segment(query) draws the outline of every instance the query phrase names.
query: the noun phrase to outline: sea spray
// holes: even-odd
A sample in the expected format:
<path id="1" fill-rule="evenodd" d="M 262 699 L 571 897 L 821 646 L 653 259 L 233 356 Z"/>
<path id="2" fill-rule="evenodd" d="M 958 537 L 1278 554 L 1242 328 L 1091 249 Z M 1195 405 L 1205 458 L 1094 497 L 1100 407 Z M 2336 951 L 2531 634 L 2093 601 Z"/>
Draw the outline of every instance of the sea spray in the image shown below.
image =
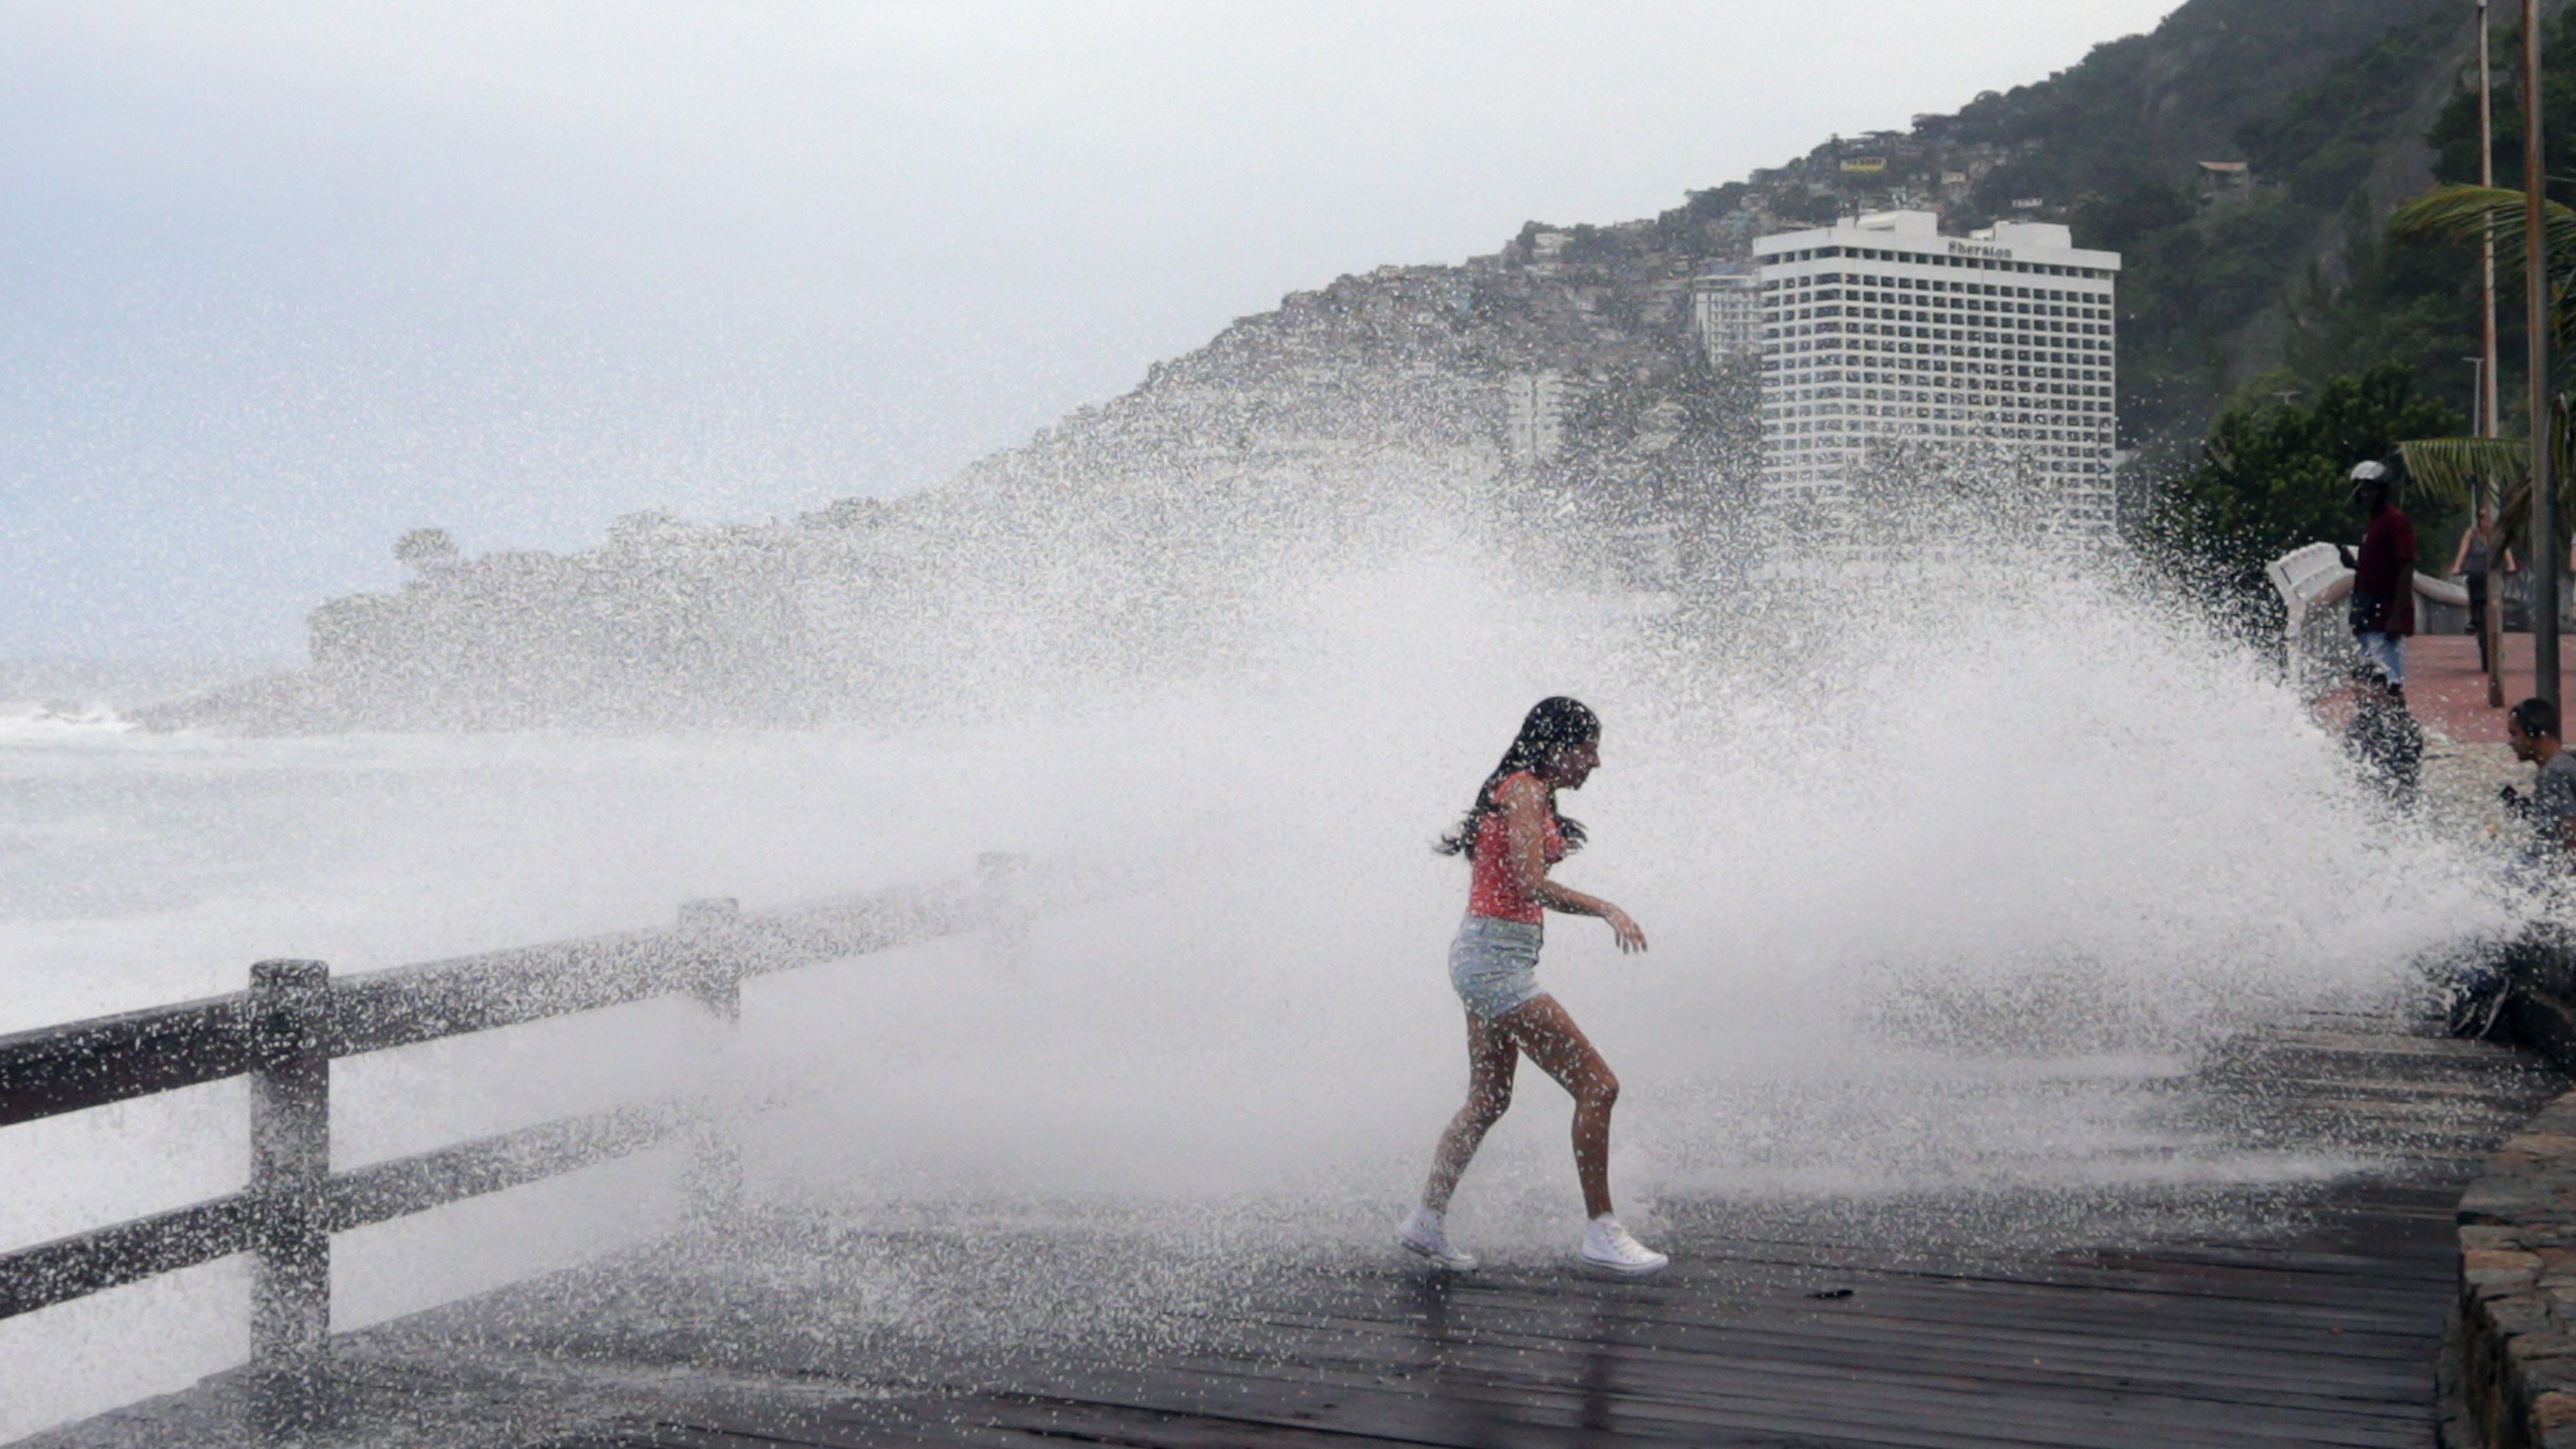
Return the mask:
<path id="1" fill-rule="evenodd" d="M 889 723 L 824 731 L 230 738 L 114 735 L 9 756 L 12 833 L 89 832 L 85 869 L 150 877 L 85 895 L 44 851 L 13 853 L 7 933 L 18 998 L 48 1018 L 233 987 L 256 956 L 308 954 L 346 970 L 667 919 L 680 899 L 734 893 L 753 906 L 962 870 L 988 848 L 1083 863 L 1112 887 L 1037 922 L 1014 960 L 953 941 L 754 982 L 740 1039 L 752 1230 L 652 1256 L 662 1291 L 722 1298 L 728 1277 L 786 1272 L 818 1243 L 849 1244 L 848 1305 L 817 1304 L 826 1331 L 996 1343 L 1114 1324 L 1136 1334 L 1239 1292 L 1247 1265 L 1368 1261 L 1463 1084 L 1462 1018 L 1440 966 L 1465 880 L 1430 848 L 1540 694 L 1574 693 L 1604 716 L 1603 770 L 1565 805 L 1594 831 L 1561 875 L 1632 910 L 1656 949 L 1621 959 L 1598 922 L 1554 919 L 1542 973 L 1623 1075 L 1615 1180 L 1631 1218 L 1674 1228 L 1771 1203 L 2110 1192 L 2312 1177 L 2367 1165 L 2338 1141 L 2248 1144 L 2219 1112 L 2171 1111 L 2194 1066 L 2235 1030 L 2310 1005 L 2377 1008 L 2400 995 L 2416 955 L 2506 920 L 2477 859 L 2380 815 L 2329 739 L 2259 655 L 2169 604 L 2133 565 L 2005 537 L 1930 566 L 1782 583 L 1748 573 L 1674 594 L 1612 589 L 1426 511 L 1328 546 L 1249 552 L 1176 584 L 1172 609 L 1038 669 L 953 669 Z M 702 1022 L 650 1007 L 342 1066 L 343 1166 L 652 1090 L 707 1059 Z M 677 1223 L 662 1158 L 353 1236 L 342 1328 L 659 1234 Z M 174 1383 L 239 1354 L 227 1267 L 0 1327 L 13 1373 L 0 1429 L 18 1430 Z M 12 1172 L 57 1184 L 8 1209 L 15 1243 L 231 1187 L 236 1088 L 0 1135 Z M 1503 1263 L 1548 1261 L 1576 1221 L 1561 1093 L 1524 1071 L 1518 1101 L 1459 1196 L 1459 1230 Z M 901 1230 L 941 1263 L 1006 1262 L 1032 1242 L 1092 1280 L 940 1291 L 868 1233 Z M 1084 619 L 997 591 L 989 637 L 1078 638 Z M 147 1331 L 169 1350 L 138 1370 L 128 1348 Z"/>

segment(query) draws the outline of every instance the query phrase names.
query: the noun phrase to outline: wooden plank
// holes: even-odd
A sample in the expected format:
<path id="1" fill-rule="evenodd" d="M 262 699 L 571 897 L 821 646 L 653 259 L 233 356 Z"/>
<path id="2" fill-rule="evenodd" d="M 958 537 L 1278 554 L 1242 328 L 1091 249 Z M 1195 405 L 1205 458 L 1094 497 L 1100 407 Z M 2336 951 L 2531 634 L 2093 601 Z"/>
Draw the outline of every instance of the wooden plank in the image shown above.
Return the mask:
<path id="1" fill-rule="evenodd" d="M 333 983 L 332 1056 L 344 1057 L 632 1002 L 685 989 L 697 976 L 693 946 L 672 931 L 643 931 L 598 936 L 404 966 L 342 978 Z"/>
<path id="2" fill-rule="evenodd" d="M 718 972 L 709 954 L 725 953 L 724 975 L 760 975 L 821 964 L 975 928 L 982 923 L 968 887 L 904 888 L 735 918 L 719 929 L 661 929 L 608 934 L 397 967 L 335 981 L 334 1056 L 347 1056 L 614 1006 L 697 988 Z"/>
<path id="3" fill-rule="evenodd" d="M 0 1127 L 240 1075 L 249 1065 L 249 1050 L 243 1024 L 244 994 L 238 993 L 0 1036 Z"/>
<path id="4" fill-rule="evenodd" d="M 2424 1333 L 2424 1303 L 2447 1303 L 2447 1295 L 2400 1300 L 2379 1299 L 2370 1308 L 2347 1310 L 2302 1303 L 2268 1302 L 2254 1296 L 2224 1297 L 2194 1293 L 2161 1293 L 1992 1278 L 1943 1278 L 1889 1275 L 1881 1280 L 1844 1272 L 1834 1282 L 1853 1287 L 1885 1312 L 1904 1304 L 1935 1320 L 1967 1319 L 2085 1327 L 2112 1318 L 2135 1327 L 2228 1349 L 2259 1350 L 2291 1330 L 2330 1336 L 2337 1330 L 2361 1344 L 2372 1335 L 2404 1335 Z M 1690 1297 L 1640 1297 L 1619 1310 L 1592 1309 L 1596 1322 L 1625 1314 L 1690 1317 Z M 1484 1295 L 1518 1294 L 1531 1305 L 1546 1305 L 1561 1289 L 1550 1283 L 1488 1285 L 1456 1295 L 1462 1305 Z M 1724 1322 L 1715 1315 L 1690 1321 Z M 1574 1298 L 1588 1307 L 1595 1300 Z"/>
<path id="5" fill-rule="evenodd" d="M 1480 1384 L 1517 1392 L 1554 1386 L 1569 1391 L 1615 1381 L 1623 1400 L 1664 1405 L 1685 1418 L 1702 1406 L 1806 1414 L 1809 1426 L 1910 1424 L 1975 1433 L 1984 1425 L 2006 1421 L 2040 1442 L 2079 1441 L 2143 1413 L 2153 1418 L 2164 1433 L 2202 1443 L 2222 1443 L 2244 1432 L 2246 1405 L 2142 1390 L 2055 1386 L 2039 1381 L 2005 1381 L 1945 1364 L 1926 1371 L 1902 1371 L 1878 1361 L 1819 1364 L 1793 1357 L 1754 1359 L 1732 1353 L 1679 1353 L 1605 1340 L 1583 1345 L 1449 1348 L 1438 1359 L 1443 1382 L 1453 1386 L 1465 1370 Z M 2375 1442 L 2387 1435 L 2387 1407 L 2313 1409 L 2277 1403 L 2264 1410 L 2265 1434 L 2289 1429 L 2320 1442 Z"/>
<path id="6" fill-rule="evenodd" d="M 1728 1260 L 1780 1267 L 1880 1273 L 1891 1278 L 2086 1291 L 2128 1292 L 2142 1299 L 2237 1299 L 2274 1305 L 2286 1312 L 2307 1307 L 2327 1312 L 2381 1300 L 2386 1295 L 2368 1279 L 2317 1273 L 2267 1272 L 2255 1266 L 2183 1265 L 2151 1272 L 2154 1257 L 2134 1257 L 2132 1266 L 2094 1266 L 2071 1256 L 2056 1256 L 2009 1266 L 1979 1264 L 1954 1267 L 1907 1268 L 1901 1255 L 1812 1252 L 1804 1256 L 1794 1247 L 1767 1250 L 1729 1245 Z"/>
<path id="7" fill-rule="evenodd" d="M 1000 1398 L 984 1401 L 974 1419 L 976 1428 L 1023 1432 L 1023 1439 L 1060 1444 L 1068 1440 L 1156 1449 L 1242 1449 L 1249 1426 L 1242 1422 L 1130 1409 L 1120 1406 L 1035 1398 Z M 1259 1430 L 1261 1449 L 1350 1449 L 1353 1435 L 1308 1429 L 1265 1426 Z"/>
<path id="8" fill-rule="evenodd" d="M 1810 1376 L 1973 1384 L 2015 1395 L 2085 1399 L 2124 1392 L 2214 1404 L 2277 1406 L 2322 1414 L 2384 1415 L 2392 1404 L 2421 1399 L 2423 1362 L 2342 1373 L 2322 1382 L 2299 1371 L 2329 1361 L 2315 1357 L 2214 1371 L 2208 1359 L 2106 1360 L 2081 1340 L 2022 1342 L 1982 1339 L 1963 1353 L 1942 1337 L 1892 1332 L 1883 1326 L 1858 1322 L 1833 1333 L 1802 1332 L 1779 1325 L 1671 1336 L 1627 1335 L 1583 1343 L 1576 1352 L 1647 1355 L 1682 1364 L 1714 1364 L 1729 1373 L 1761 1366 L 1766 1376 L 1786 1383 Z M 1297 1341 L 1281 1335 L 1276 1351 L 1299 1362 L 1361 1369 L 1408 1361 L 1415 1344 L 1389 1337 L 1375 1347 L 1325 1338 Z M 1535 1335 L 1486 1332 L 1421 1349 L 1433 1361 L 1450 1368 L 1472 1360 L 1458 1355 L 1496 1351 L 1531 1360 L 1566 1351 L 1568 1342 Z M 1970 1337 L 1954 1324 L 1951 1339 Z"/>
<path id="9" fill-rule="evenodd" d="M 782 1445 L 798 1449 L 881 1449 L 885 1441 L 858 1427 L 801 1418 L 743 1420 L 732 1416 L 708 1416 L 716 1421 L 702 1424 L 695 1415 L 683 1418 L 663 1417 L 650 1424 L 620 1429 L 603 1438 L 585 1435 L 552 1443 L 546 1449 L 776 1449 Z"/>
<path id="10" fill-rule="evenodd" d="M 1634 1366 L 1578 1351 L 1553 1375 L 1534 1359 L 1518 1374 L 1502 1362 L 1472 1374 L 1448 1370 L 1423 1389 L 1393 1389 L 1355 1375 L 1197 1361 L 1145 1370 L 1056 1366 L 1027 1386 L 1045 1396 L 1462 1447 L 1489 1442 L 1496 1425 L 1589 1432 L 1588 1442 L 1633 1438 L 1705 1442 L 1711 1432 L 1817 1436 L 1928 1449 L 2017 1444 L 2119 1449 L 2184 1442 L 2220 1449 L 2277 1444 L 2284 1434 L 2237 1411 L 2182 1416 L 2146 1395 L 2059 1405 L 1977 1390 L 1882 1385 L 1848 1377 L 1825 1384 L 1787 1385 L 1755 1375 L 1729 1377 L 1712 1367 L 1710 1383 L 1693 1388 L 1668 1377 L 1651 1383 Z M 2307 1442 L 2356 1446 L 2419 1445 L 2422 1426 L 2369 1421 L 2303 1424 L 2296 1435 Z"/>
<path id="11" fill-rule="evenodd" d="M 957 1446 L 961 1449 L 1030 1449 L 1074 1443 L 1130 1446 L 1134 1449 L 1358 1449 L 1365 1445 L 1543 1446 L 1547 1449 L 1587 1449 L 1642 1440 L 1639 1432 L 1615 1433 L 1597 1414 L 1574 1424 L 1543 1424 L 1508 1415 L 1479 1412 L 1470 1438 L 1435 1429 L 1428 1438 L 1407 1434 L 1382 1423 L 1366 1430 L 1342 1423 L 1328 1427 L 1209 1413 L 1187 1413 L 1092 1401 L 1011 1395 L 941 1402 L 937 1406 L 879 1405 L 847 1411 L 847 1422 L 865 1429 L 858 1443 L 876 1449 L 892 1446 Z M 1786 1434 L 1692 1425 L 1682 1430 L 1680 1441 L 1715 1449 L 1861 1449 L 1864 1442 L 1805 1432 Z M 1648 1429 L 1641 1442 L 1673 1442 L 1673 1435 Z M 801 1443 L 780 1437 L 769 1442 Z"/>
<path id="12" fill-rule="evenodd" d="M 0 1255 L 0 1320 L 86 1295 L 246 1251 L 251 1247 L 253 1214 L 248 1194 L 238 1193 Z"/>
<path id="13" fill-rule="evenodd" d="M 1999 1356 L 1949 1358 L 1891 1338 L 1825 1345 L 1813 1339 L 1710 1334 L 1697 1344 L 1620 1335 L 1573 1341 L 1538 1335 L 1488 1335 L 1429 1346 L 1371 1337 L 1345 1355 L 1328 1336 L 1281 1333 L 1264 1342 L 1261 1362 L 1366 1375 L 1435 1364 L 1446 1373 L 1484 1366 L 1481 1376 L 1495 1380 L 1551 1364 L 1581 1363 L 1586 1373 L 1614 1363 L 1631 1393 L 1660 1384 L 1673 1393 L 1725 1383 L 1738 1396 L 1805 1398 L 1813 1389 L 1888 1388 L 1903 1398 L 1926 1402 L 1957 1392 L 1985 1399 L 2001 1394 L 2057 1414 L 2067 1407 L 2126 1401 L 2161 1400 L 2169 1417 L 2204 1420 L 2215 1430 L 2235 1423 L 2249 1404 L 2266 1406 L 2267 1417 L 2280 1422 L 2328 1425 L 2400 1415 L 2419 1419 L 2424 1372 L 2377 1374 L 2373 1392 L 2339 1397 L 2315 1394 L 2295 1374 L 2281 1373 L 2248 1384 L 2250 1392 L 2224 1393 L 2193 1379 L 2084 1371 L 2077 1346 L 2012 1362 Z"/>
<path id="14" fill-rule="evenodd" d="M 663 1415 L 654 1424 L 626 1427 L 606 1437 L 579 1436 L 546 1449 L 751 1449 L 785 1445 L 805 1449 L 885 1449 L 886 1445 L 991 1446 L 1063 1445 L 1069 1442 L 1155 1449 L 1239 1449 L 1256 1442 L 1264 1449 L 1352 1449 L 1351 1435 L 1085 1402 L 1010 1395 L 890 1406 L 855 1405 L 828 1412 L 747 1412 L 737 1409 Z"/>
<path id="15" fill-rule="evenodd" d="M 1654 1325 L 1621 1335 L 1633 1345 L 1695 1353 L 1730 1353 L 1745 1359 L 1802 1357 L 1813 1362 L 1867 1362 L 1901 1368 L 1969 1367 L 2002 1381 L 2166 1387 L 2178 1394 L 2217 1399 L 2314 1400 L 2318 1407 L 2366 1399 L 2397 1381 L 2411 1394 L 2420 1388 L 2424 1355 L 2434 1338 L 2422 1334 L 2403 1353 L 2365 1360 L 2337 1351 L 2330 1337 L 2302 1350 L 2294 1345 L 2259 1360 L 2238 1352 L 2106 1332 L 2040 1331 L 1990 1324 L 1854 1313 L 1785 1320 L 1768 1316 L 1712 1325 Z M 1485 1321 L 1443 1335 L 1439 1342 L 1538 1349 L 1565 1341 L 1556 1323 Z M 1424 1338 L 1400 1325 L 1355 1318 L 1301 1319 L 1272 1314 L 1257 1321 L 1287 1333 L 1343 1333 L 1390 1342 L 1394 1353 Z"/>
<path id="16" fill-rule="evenodd" d="M 2220 1346 L 2269 1341 L 2284 1331 L 2307 1329 L 2324 1336 L 2338 1330 L 2363 1343 L 2384 1332 L 2408 1336 L 2424 1331 L 2423 1304 L 2447 1302 L 2449 1294 L 2422 1287 L 2401 1295 L 2376 1294 L 2361 1308 L 2342 1309 L 2299 1302 L 2130 1291 L 2128 1287 L 2070 1286 L 2041 1280 L 1844 1271 L 1811 1279 L 1795 1289 L 1716 1276 L 1665 1291 L 1612 1297 L 1593 1294 L 1584 1280 L 1549 1279 L 1452 1285 L 1365 1280 L 1272 1298 L 1267 1308 L 1320 1308 L 1419 1323 L 1436 1311 L 1451 1322 L 1494 1305 L 1603 1322 L 1637 1319 L 1712 1324 L 1733 1321 L 1745 1312 L 1843 1312 L 1845 1307 L 1804 1299 L 1805 1291 L 1820 1282 L 1852 1290 L 1876 1311 L 1916 1310 L 1942 1317 L 2041 1325 L 2058 1322 L 2089 1325 L 2109 1318 L 2159 1332 L 2197 1334 Z"/>
<path id="17" fill-rule="evenodd" d="M 334 1175 L 327 1183 L 323 1216 L 328 1231 L 339 1232 L 580 1169 L 653 1146 L 685 1128 L 692 1119 L 676 1101 L 619 1108 L 549 1122 Z"/>

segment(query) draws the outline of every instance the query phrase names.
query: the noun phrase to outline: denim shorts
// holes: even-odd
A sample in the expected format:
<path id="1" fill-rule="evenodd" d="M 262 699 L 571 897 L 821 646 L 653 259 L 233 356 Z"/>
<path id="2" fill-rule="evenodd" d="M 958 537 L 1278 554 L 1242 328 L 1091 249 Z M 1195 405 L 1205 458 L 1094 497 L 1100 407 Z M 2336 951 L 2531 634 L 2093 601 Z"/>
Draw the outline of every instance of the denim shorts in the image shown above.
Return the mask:
<path id="1" fill-rule="evenodd" d="M 1543 938 L 1543 926 L 1472 914 L 1465 917 L 1449 951 L 1450 980 L 1469 1012 L 1486 1021 L 1500 1017 L 1543 994 L 1534 974 Z"/>

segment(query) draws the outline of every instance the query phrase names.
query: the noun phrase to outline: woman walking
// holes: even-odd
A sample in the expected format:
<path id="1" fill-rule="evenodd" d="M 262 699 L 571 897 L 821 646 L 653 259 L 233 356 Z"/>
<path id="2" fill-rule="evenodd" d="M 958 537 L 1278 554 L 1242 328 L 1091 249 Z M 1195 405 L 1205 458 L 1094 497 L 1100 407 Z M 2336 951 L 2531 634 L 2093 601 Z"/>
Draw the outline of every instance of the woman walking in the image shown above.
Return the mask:
<path id="1" fill-rule="evenodd" d="M 2469 602 L 2469 632 L 2477 636 L 2481 673 L 2493 672 L 2486 621 L 2490 560 L 2499 558 L 2495 551 L 2497 532 L 2493 508 L 2481 506 L 2474 521 L 2462 534 L 2449 572 L 2464 580 Z M 2517 567 L 2509 548 L 2501 551 L 2499 566 L 2502 572 L 2513 573 Z"/>
<path id="2" fill-rule="evenodd" d="M 1573 1154 L 1589 1220 L 1580 1257 L 1591 1268 L 1622 1276 L 1644 1276 L 1667 1266 L 1668 1258 L 1641 1245 L 1614 1217 L 1607 1172 L 1610 1117 L 1620 1089 L 1616 1077 L 1562 1005 L 1540 989 L 1535 978 L 1546 910 L 1603 918 L 1623 951 L 1643 951 L 1648 944 L 1635 922 L 1618 906 L 1551 881 L 1547 870 L 1586 839 L 1582 826 L 1556 813 L 1556 793 L 1581 787 L 1599 763 L 1600 723 L 1591 709 L 1568 697 L 1551 697 L 1535 705 L 1458 828 L 1440 841 L 1441 853 L 1467 855 L 1473 871 L 1468 911 L 1450 950 L 1450 977 L 1465 1006 L 1470 1079 L 1467 1100 L 1441 1137 L 1419 1207 L 1397 1230 L 1397 1243 L 1449 1271 L 1472 1271 L 1478 1260 L 1447 1243 L 1444 1215 L 1452 1193 L 1487 1131 L 1509 1108 L 1518 1058 L 1524 1052 L 1574 1097 Z"/>

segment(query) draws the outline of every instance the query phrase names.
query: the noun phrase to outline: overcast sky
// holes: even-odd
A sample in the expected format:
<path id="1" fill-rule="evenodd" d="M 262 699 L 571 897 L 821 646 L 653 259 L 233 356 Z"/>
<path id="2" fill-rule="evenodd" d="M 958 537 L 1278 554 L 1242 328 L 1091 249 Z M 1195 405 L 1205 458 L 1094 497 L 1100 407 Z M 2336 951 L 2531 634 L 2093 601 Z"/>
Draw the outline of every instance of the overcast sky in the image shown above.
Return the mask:
<path id="1" fill-rule="evenodd" d="M 1140 379 L 1147 362 L 1196 347 L 1227 321 L 1349 271 L 1492 251 L 1526 220 L 1617 222 L 1814 146 L 2038 78 L 2160 18 L 2170 0 L 1828 0 L 1680 3 L 862 3 L 150 4 L 16 0 L 0 8 L 0 354 L 0 656 L 300 655 L 304 611 L 331 594 L 391 584 L 390 540 L 408 526 L 445 525 L 469 549 L 585 546 L 619 513 L 658 507 L 696 518 L 765 519 L 851 494 L 907 491 Z"/>

